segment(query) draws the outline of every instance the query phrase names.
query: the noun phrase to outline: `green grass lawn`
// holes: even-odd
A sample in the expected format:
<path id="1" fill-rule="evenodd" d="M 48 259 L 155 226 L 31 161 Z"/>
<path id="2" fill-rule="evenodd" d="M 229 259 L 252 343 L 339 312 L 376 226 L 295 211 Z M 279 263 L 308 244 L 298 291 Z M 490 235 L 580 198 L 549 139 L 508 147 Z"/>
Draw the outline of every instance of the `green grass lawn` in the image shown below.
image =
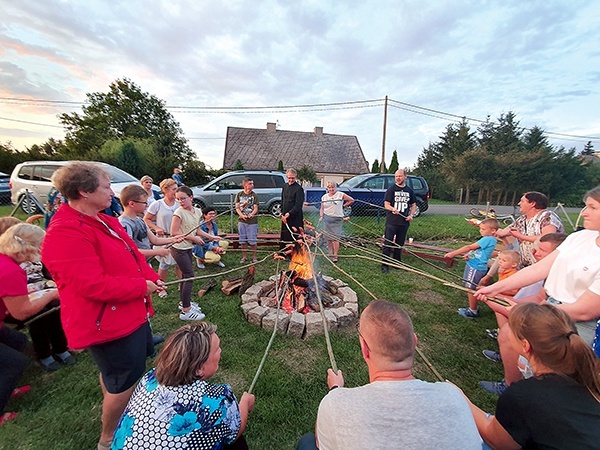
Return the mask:
<path id="1" fill-rule="evenodd" d="M 496 326 L 493 313 L 483 305 L 481 319 L 470 320 L 458 316 L 456 309 L 467 305 L 466 294 L 424 277 L 397 270 L 382 275 L 378 263 L 358 258 L 364 251 L 343 247 L 339 267 L 354 277 L 377 297 L 402 304 L 412 317 L 419 340 L 419 347 L 439 373 L 462 388 L 475 403 L 487 410 L 493 411 L 496 398 L 477 387 L 478 380 L 498 380 L 502 378 L 501 365 L 489 361 L 480 353 L 484 349 L 497 349 L 497 344 L 486 337 L 484 329 Z M 20 417 L 0 428 L 0 449 L 73 449 L 94 448 L 99 436 L 101 409 L 101 396 L 96 368 L 87 352 L 77 353 L 78 365 L 50 374 L 43 373 L 34 363 L 29 367 L 20 383 L 33 385 L 30 393 L 9 403 L 8 411 L 20 411 Z M 313 430 L 319 401 L 327 393 L 326 370 L 330 367 L 324 337 L 302 340 L 277 335 L 255 389 L 256 405 L 249 419 L 246 436 L 252 449 L 293 449 L 302 434 Z M 241 313 L 239 295 L 225 296 L 217 288 L 199 301 L 209 321 L 217 324 L 222 348 L 220 369 L 213 381 L 231 383 L 238 398 L 250 386 L 271 334 L 247 323 Z M 415 221 L 408 234 L 418 240 L 438 241 L 452 247 L 475 238 L 477 229 L 469 225 L 460 217 L 425 216 Z M 331 339 L 337 364 L 344 374 L 349 387 L 368 383 L 368 374 L 360 353 L 356 329 L 352 329 L 332 334 Z M 171 287 L 167 298 L 155 298 L 156 315 L 152 320 L 154 331 L 166 336 L 183 324 L 178 317 L 176 288 Z M 357 291 L 361 310 L 370 302 L 371 296 L 323 259 L 316 258 L 316 268 L 325 274 L 345 280 Z M 462 263 L 454 268 L 452 277 L 409 255 L 405 255 L 404 262 L 454 282 L 462 273 Z M 383 229 L 383 223 L 356 220 L 365 230 L 359 231 L 351 222 L 345 225 L 346 232 L 375 238 Z M 257 267 L 256 281 L 267 278 L 277 272 L 276 262 L 270 260 Z M 416 357 L 415 375 L 430 382 L 436 378 L 421 359 Z M 240 253 L 230 250 L 223 259 L 228 269 L 239 265 Z M 261 232 L 278 232 L 279 222 L 261 220 Z M 219 274 L 223 269 L 209 267 L 202 274 Z M 261 255 L 265 256 L 274 249 L 261 247 Z M 0 206 L 0 215 L 10 213 Z M 203 282 L 196 281 L 196 291 Z M 148 369 L 154 362 L 148 359 Z M 228 222 L 220 223 L 222 230 Z M 370 251 L 379 252 L 373 245 Z"/>

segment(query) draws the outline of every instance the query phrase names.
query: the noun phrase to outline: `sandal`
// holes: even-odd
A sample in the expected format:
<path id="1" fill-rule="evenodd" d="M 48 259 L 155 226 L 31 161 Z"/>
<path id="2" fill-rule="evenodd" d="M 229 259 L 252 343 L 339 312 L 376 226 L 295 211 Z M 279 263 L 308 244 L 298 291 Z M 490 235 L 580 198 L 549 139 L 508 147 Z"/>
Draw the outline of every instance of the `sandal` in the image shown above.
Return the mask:
<path id="1" fill-rule="evenodd" d="M 339 258 L 336 257 L 332 258 L 332 261 L 335 263 L 339 262 L 338 261 L 338 259 Z"/>
<path id="2" fill-rule="evenodd" d="M 247 259 L 244 257 L 245 258 L 241 258 L 240 263 L 242 263 L 242 264 L 246 262 Z"/>
<path id="3" fill-rule="evenodd" d="M 97 445 L 97 449 L 100 450 L 110 449 L 112 442 L 113 441 L 102 442 L 101 440 Z"/>
<path id="4" fill-rule="evenodd" d="M 30 391 L 31 387 L 30 385 L 25 385 L 14 389 L 11 394 L 11 398 L 14 397 L 24 394 Z"/>
<path id="5" fill-rule="evenodd" d="M 18 415 L 20 413 L 10 412 L 6 412 L 0 416 L 0 425 L 1 425 L 11 420 L 15 419 Z"/>

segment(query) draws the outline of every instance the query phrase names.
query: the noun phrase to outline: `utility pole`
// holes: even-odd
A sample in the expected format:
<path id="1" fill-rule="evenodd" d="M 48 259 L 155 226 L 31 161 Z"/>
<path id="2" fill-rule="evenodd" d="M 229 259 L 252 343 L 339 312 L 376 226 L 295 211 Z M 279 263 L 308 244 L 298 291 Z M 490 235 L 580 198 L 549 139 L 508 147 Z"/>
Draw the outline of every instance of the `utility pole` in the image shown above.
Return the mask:
<path id="1" fill-rule="evenodd" d="M 385 96 L 384 111 L 383 129 L 382 146 L 382 150 L 380 166 L 380 173 L 384 173 L 385 165 L 385 153 L 386 137 L 387 115 L 388 101 L 388 97 L 387 95 Z"/>

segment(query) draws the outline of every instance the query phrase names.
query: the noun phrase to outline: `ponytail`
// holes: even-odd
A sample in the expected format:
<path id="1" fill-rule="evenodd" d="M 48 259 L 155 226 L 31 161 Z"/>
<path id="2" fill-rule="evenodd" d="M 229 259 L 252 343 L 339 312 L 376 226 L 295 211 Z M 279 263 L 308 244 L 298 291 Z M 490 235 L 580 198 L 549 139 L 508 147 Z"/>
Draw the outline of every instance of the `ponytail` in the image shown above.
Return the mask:
<path id="1" fill-rule="evenodd" d="M 552 370 L 552 372 L 570 377 L 587 388 L 594 397 L 600 402 L 600 376 L 598 372 L 596 356 L 591 348 L 578 334 L 574 323 L 565 312 L 551 305 L 540 305 L 532 303 L 525 303 L 512 308 L 509 318 L 509 324 L 514 335 L 519 339 L 526 339 L 530 344 L 533 355 L 545 366 Z"/>

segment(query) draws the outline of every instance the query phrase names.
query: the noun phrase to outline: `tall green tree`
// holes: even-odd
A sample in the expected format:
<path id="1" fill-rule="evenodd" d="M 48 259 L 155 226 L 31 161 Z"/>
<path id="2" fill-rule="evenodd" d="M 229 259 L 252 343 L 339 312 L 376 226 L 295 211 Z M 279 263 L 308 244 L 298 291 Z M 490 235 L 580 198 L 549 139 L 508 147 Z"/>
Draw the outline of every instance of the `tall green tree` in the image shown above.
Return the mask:
<path id="1" fill-rule="evenodd" d="M 595 152 L 593 146 L 592 141 L 588 141 L 585 145 L 583 149 L 580 154 L 590 156 L 595 155 Z"/>
<path id="2" fill-rule="evenodd" d="M 316 183 L 318 180 L 316 172 L 310 167 L 306 165 L 304 165 L 299 169 L 297 171 L 297 176 L 298 180 L 310 182 L 312 184 Z"/>
<path id="3" fill-rule="evenodd" d="M 82 109 L 82 113 L 61 114 L 60 119 L 66 130 L 65 142 L 69 156 L 84 158 L 92 152 L 98 151 L 106 141 L 117 139 L 151 139 L 155 141 L 157 158 L 173 158 L 179 163 L 195 158 L 179 125 L 165 107 L 165 102 L 146 92 L 129 79 L 123 78 L 112 82 L 107 93 L 100 92 L 87 94 L 87 104 Z"/>
<path id="4" fill-rule="evenodd" d="M 397 150 L 394 150 L 393 153 L 389 168 L 388 169 L 388 173 L 394 173 L 399 169 L 399 165 L 398 158 Z"/>
<path id="5" fill-rule="evenodd" d="M 283 172 L 284 170 L 284 165 L 282 160 L 280 160 L 279 159 L 278 164 L 277 170 Z"/>
<path id="6" fill-rule="evenodd" d="M 132 142 L 125 142 L 120 148 L 118 157 L 115 165 L 119 167 L 123 170 L 131 174 L 137 178 L 141 178 L 144 174 L 144 168 L 139 154 L 135 146 Z"/>
<path id="7" fill-rule="evenodd" d="M 380 173 L 380 168 L 378 159 L 375 159 L 371 168 L 371 173 Z"/>

